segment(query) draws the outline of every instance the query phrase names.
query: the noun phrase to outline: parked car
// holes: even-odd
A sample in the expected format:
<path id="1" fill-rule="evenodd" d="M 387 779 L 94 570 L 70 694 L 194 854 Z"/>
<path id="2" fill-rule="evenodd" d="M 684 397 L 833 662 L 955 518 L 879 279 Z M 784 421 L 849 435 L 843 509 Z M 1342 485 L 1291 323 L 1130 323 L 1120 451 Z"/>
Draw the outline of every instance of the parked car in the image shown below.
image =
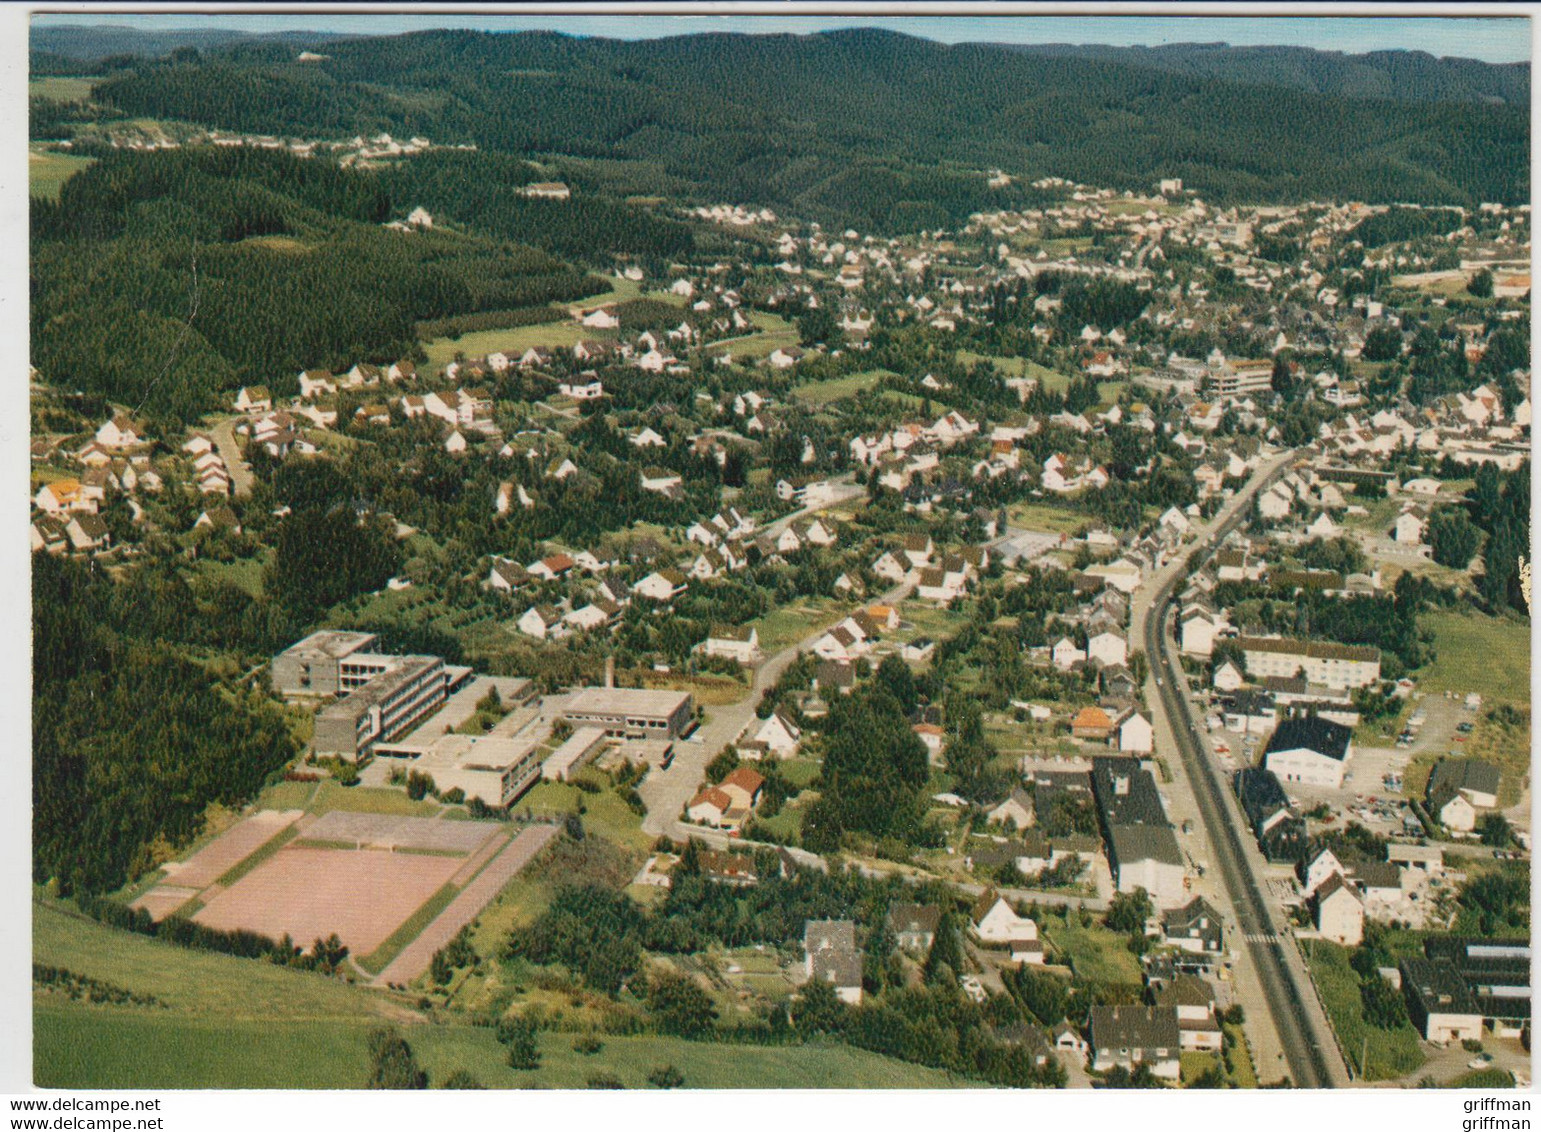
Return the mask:
<path id="1" fill-rule="evenodd" d="M 1490 1054 L 1483 1052 L 1468 1062 L 1468 1068 L 1473 1070 L 1487 1067 L 1494 1061 Z"/>

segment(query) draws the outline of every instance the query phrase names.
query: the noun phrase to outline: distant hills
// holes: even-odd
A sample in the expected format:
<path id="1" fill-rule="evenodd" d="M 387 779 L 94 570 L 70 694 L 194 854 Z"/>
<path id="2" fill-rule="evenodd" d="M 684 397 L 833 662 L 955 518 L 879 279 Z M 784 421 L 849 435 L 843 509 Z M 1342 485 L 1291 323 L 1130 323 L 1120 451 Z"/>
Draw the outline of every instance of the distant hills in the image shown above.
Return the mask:
<path id="1" fill-rule="evenodd" d="M 1092 59 L 1156 69 L 1194 77 L 1297 89 L 1323 95 L 1416 102 L 1488 102 L 1526 107 L 1530 97 L 1530 64 L 1492 64 L 1466 58 L 1438 57 L 1419 51 L 1391 50 L 1356 55 L 1288 46 L 1235 47 L 1222 43 L 1184 43 L 1156 47 L 1052 44 L 1038 45 L 998 45 L 1004 49 L 1033 55 Z"/>
<path id="2" fill-rule="evenodd" d="M 163 57 L 180 48 L 190 47 L 203 52 L 237 43 L 260 42 L 293 44 L 302 47 L 320 45 L 351 37 L 344 34 L 318 31 L 288 31 L 257 33 L 231 29 L 183 29 L 149 30 L 117 25 L 63 26 L 32 26 L 30 40 L 35 72 L 38 56 L 51 57 L 76 68 L 83 62 L 92 62 L 114 56 L 135 55 L 150 59 Z"/>
<path id="3" fill-rule="evenodd" d="M 1314 52 L 1192 47 L 1097 58 L 1098 49 L 1030 50 L 980 44 L 946 45 L 871 28 L 806 36 L 709 34 L 634 42 L 531 33 L 440 31 L 332 41 L 323 61 L 301 63 L 293 40 L 245 39 L 212 49 L 196 61 L 142 62 L 116 68 L 96 90 L 96 99 L 126 114 L 270 133 L 333 136 L 385 130 L 541 159 L 586 191 L 667 195 L 768 205 L 813 218 L 891 231 L 943 226 L 982 208 L 1019 205 L 1030 197 L 1020 186 L 989 190 L 979 171 L 998 167 L 1025 179 L 1051 174 L 1118 188 L 1148 188 L 1161 177 L 1178 177 L 1216 202 L 1329 198 L 1472 205 L 1483 200 L 1516 202 L 1529 199 L 1529 108 L 1508 102 L 1519 91 L 1477 68 L 1461 85 L 1462 62 L 1391 53 L 1369 57 Z M 1374 94 L 1381 81 L 1419 99 Z M 1528 72 L 1490 68 L 1528 86 Z"/>

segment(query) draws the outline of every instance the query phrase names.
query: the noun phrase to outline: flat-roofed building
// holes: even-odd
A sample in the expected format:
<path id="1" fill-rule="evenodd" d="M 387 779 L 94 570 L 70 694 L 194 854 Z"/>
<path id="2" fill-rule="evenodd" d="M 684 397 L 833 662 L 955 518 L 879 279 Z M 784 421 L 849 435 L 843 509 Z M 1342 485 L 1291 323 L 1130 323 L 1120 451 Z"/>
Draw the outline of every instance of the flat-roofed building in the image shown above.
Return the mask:
<path id="1" fill-rule="evenodd" d="M 373 660 L 378 654 L 371 654 L 371 664 L 356 666 L 362 671 L 343 677 L 342 698 L 322 708 L 316 715 L 313 748 L 318 755 L 357 759 L 371 752 L 376 743 L 399 738 L 443 703 L 449 690 L 450 674 L 441 657 L 423 655 L 382 658 L 393 662 L 366 676 L 362 670 L 374 668 Z"/>
<path id="2" fill-rule="evenodd" d="M 448 732 L 422 744 L 379 745 L 375 752 L 383 757 L 412 759 L 414 769 L 430 777 L 439 792 L 460 789 L 467 800 L 477 798 L 489 806 L 499 807 L 509 805 L 540 779 L 542 762 L 538 736 L 514 738 L 498 735 L 475 736 Z"/>
<path id="3" fill-rule="evenodd" d="M 1531 949 L 1529 941 L 1523 938 L 1470 938 L 1441 936 L 1424 940 L 1425 955 L 1432 961 L 1449 963 L 1461 977 L 1487 1024 L 1498 1037 L 1519 1037 L 1531 1021 Z"/>
<path id="4" fill-rule="evenodd" d="M 621 738 L 680 738 L 692 725 L 693 699 L 690 693 L 666 690 L 590 687 L 574 693 L 561 713 L 562 717 L 579 726 L 588 725 L 599 727 L 608 735 Z"/>
<path id="5" fill-rule="evenodd" d="M 279 694 L 287 697 L 320 696 L 334 695 L 356 686 L 361 681 L 353 680 L 349 686 L 344 684 L 342 670 L 344 662 L 356 654 L 365 652 L 378 640 L 374 633 L 340 630 L 319 630 L 274 657 L 271 666 L 271 684 Z M 356 676 L 357 663 L 350 665 L 350 675 Z"/>
<path id="6" fill-rule="evenodd" d="M 541 776 L 547 780 L 568 781 L 574 773 L 590 761 L 610 743 L 610 737 L 602 727 L 587 726 L 579 728 L 542 763 Z"/>

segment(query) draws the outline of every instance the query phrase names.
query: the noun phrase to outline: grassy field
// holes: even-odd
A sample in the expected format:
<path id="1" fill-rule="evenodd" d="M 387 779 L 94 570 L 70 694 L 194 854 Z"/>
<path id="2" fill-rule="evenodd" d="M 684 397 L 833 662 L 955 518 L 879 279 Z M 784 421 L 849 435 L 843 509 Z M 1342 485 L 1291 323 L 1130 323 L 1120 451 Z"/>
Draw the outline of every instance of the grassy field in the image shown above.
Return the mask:
<path id="1" fill-rule="evenodd" d="M 345 787 L 332 780 L 324 780 L 309 810 L 318 815 L 335 810 L 409 816 L 431 816 L 439 810 L 441 804 L 430 799 L 413 801 L 400 789 L 358 786 Z"/>
<path id="2" fill-rule="evenodd" d="M 1091 981 L 1138 984 L 1143 982 L 1139 962 L 1127 946 L 1127 937 L 1099 926 L 1082 928 L 1073 914 L 1067 922 L 1048 917 L 1044 922 L 1042 934 L 1058 957 L 1058 961 L 1067 963 L 1080 976 Z"/>
<path id="3" fill-rule="evenodd" d="M 44 992 L 35 996 L 34 1055 L 36 1083 L 42 1087 L 155 1088 L 348 1088 L 364 1086 L 368 1072 L 366 1043 L 370 1027 L 395 1021 L 435 1083 L 462 1067 L 491 1087 L 582 1087 L 594 1072 L 611 1072 L 629 1086 L 646 1087 L 646 1075 L 657 1065 L 674 1064 L 690 1087 L 941 1087 L 952 1083 L 946 1074 L 835 1045 L 775 1048 L 695 1043 L 655 1036 L 607 1037 L 598 1055 L 574 1053 L 571 1033 L 542 1034 L 543 1064 L 538 1071 L 509 1070 L 490 1030 L 458 1024 L 425 1026 L 393 997 L 311 973 L 204 952 L 191 951 L 101 926 L 45 903 L 34 905 L 34 959 L 159 999 L 159 1006 L 130 1008 L 87 1005 Z M 511 899 L 497 907 L 525 907 L 526 901 Z"/>
<path id="4" fill-rule="evenodd" d="M 254 597 L 261 596 L 263 589 L 264 562 L 261 558 L 240 559 L 230 562 L 222 562 L 207 558 L 199 560 L 196 568 L 203 577 L 212 582 L 227 583 L 233 585 Z"/>
<path id="5" fill-rule="evenodd" d="M 1528 624 L 1471 613 L 1435 611 L 1420 619 L 1423 626 L 1434 630 L 1437 659 L 1419 674 L 1420 687 L 1425 693 L 1439 695 L 1449 690 L 1462 695 L 1475 691 L 1483 696 L 1485 708 L 1503 700 L 1518 706 L 1528 706 L 1530 693 L 1530 630 Z"/>
<path id="6" fill-rule="evenodd" d="M 1365 1022 L 1359 988 L 1359 976 L 1349 965 L 1349 950 L 1330 943 L 1314 939 L 1307 946 L 1308 966 L 1328 1012 L 1341 1046 L 1357 1074 L 1365 1080 L 1382 1080 L 1401 1077 L 1419 1068 L 1426 1060 L 1415 1029 L 1405 1021 L 1395 1030 L 1384 1030 Z"/>
<path id="7" fill-rule="evenodd" d="M 1008 521 L 1010 525 L 1042 532 L 1075 535 L 1085 527 L 1093 524 L 1094 520 L 1084 513 L 1068 510 L 1046 503 L 1017 503 L 1008 506 Z"/>
<path id="8" fill-rule="evenodd" d="M 711 353 L 729 353 L 736 359 L 753 359 L 764 358 L 779 348 L 797 346 L 800 342 L 800 335 L 796 327 L 779 316 L 760 311 L 755 311 L 749 314 L 756 330 L 741 337 L 725 339 L 709 344 L 708 349 Z"/>
<path id="9" fill-rule="evenodd" d="M 627 686 L 635 686 L 640 682 L 641 687 L 691 692 L 697 703 L 710 707 L 736 703 L 747 694 L 748 686 L 744 681 L 727 676 L 715 674 L 703 674 L 692 676 L 676 673 L 656 673 L 651 670 L 633 671 L 634 679 L 628 679 Z"/>
<path id="10" fill-rule="evenodd" d="M 74 102 L 83 101 L 89 98 L 98 79 L 70 76 L 46 76 L 28 80 L 28 96 L 56 102 Z"/>
<path id="11" fill-rule="evenodd" d="M 305 808 L 314 792 L 323 784 L 297 781 L 281 781 L 266 788 L 253 805 L 253 809 L 273 809 L 280 810 Z"/>
<path id="12" fill-rule="evenodd" d="M 186 1019 L 169 1013 L 69 1006 L 47 1006 L 36 1011 L 34 1052 L 38 1085 L 48 1087 L 147 1088 L 362 1088 L 368 1080 L 367 1023 L 340 1021 Z M 652 1036 L 606 1036 L 601 1051 L 589 1056 L 571 1050 L 573 1034 L 542 1033 L 542 1065 L 535 1071 L 512 1070 L 490 1029 L 459 1025 L 403 1027 L 402 1032 L 434 1084 L 461 1068 L 490 1088 L 582 1088 L 594 1074 L 610 1073 L 628 1087 L 647 1088 L 647 1076 L 656 1066 L 674 1065 L 683 1075 L 686 1088 L 937 1088 L 957 1084 L 944 1073 L 840 1046 L 763 1047 L 702 1043 Z"/>
<path id="13" fill-rule="evenodd" d="M 1514 1076 L 1509 1070 L 1493 1067 L 1466 1072 L 1447 1083 L 1447 1087 L 1456 1088 L 1476 1088 L 1489 1089 L 1514 1087 Z"/>
<path id="14" fill-rule="evenodd" d="M 1257 1088 L 1258 1083 L 1250 1049 L 1242 1025 L 1225 1024 L 1224 1029 L 1233 1039 L 1232 1065 L 1231 1078 L 1238 1088 Z"/>
<path id="15" fill-rule="evenodd" d="M 468 358 L 482 357 L 491 352 L 501 351 L 511 355 L 520 355 L 532 347 L 547 348 L 570 347 L 585 339 L 600 339 L 614 335 L 583 326 L 573 320 L 535 324 L 505 329 L 469 332 L 457 338 L 439 338 L 425 345 L 427 373 L 436 373 L 458 353 Z"/>
<path id="16" fill-rule="evenodd" d="M 826 599 L 811 599 L 778 609 L 751 623 L 757 630 L 761 649 L 768 657 L 843 619 L 847 611 L 846 606 Z"/>
<path id="17" fill-rule="evenodd" d="M 372 1018 L 398 1012 L 390 999 L 321 975 L 213 953 L 185 949 L 142 936 L 112 929 L 47 903 L 33 903 L 33 957 L 36 962 L 57 966 L 161 999 L 168 1013 L 184 1017 L 277 1019 Z"/>
<path id="18" fill-rule="evenodd" d="M 650 847 L 654 839 L 641 830 L 641 820 L 613 790 L 604 790 L 596 794 L 587 794 L 573 784 L 543 780 L 517 801 L 516 807 L 521 813 L 527 809 L 535 815 L 567 814 L 575 811 L 581 800 L 585 809 L 582 818 L 587 831 L 623 847 L 636 850 L 644 850 Z"/>
<path id="19" fill-rule="evenodd" d="M 812 383 L 798 387 L 792 391 L 792 397 L 802 403 L 817 407 L 827 405 L 843 398 L 850 397 L 863 390 L 874 387 L 885 377 L 894 376 L 890 370 L 876 369 L 861 372 L 830 380 Z"/>
<path id="20" fill-rule="evenodd" d="M 92 165 L 95 159 L 45 150 L 34 147 L 29 149 L 28 182 L 30 195 L 57 201 L 63 183 L 71 176 Z"/>

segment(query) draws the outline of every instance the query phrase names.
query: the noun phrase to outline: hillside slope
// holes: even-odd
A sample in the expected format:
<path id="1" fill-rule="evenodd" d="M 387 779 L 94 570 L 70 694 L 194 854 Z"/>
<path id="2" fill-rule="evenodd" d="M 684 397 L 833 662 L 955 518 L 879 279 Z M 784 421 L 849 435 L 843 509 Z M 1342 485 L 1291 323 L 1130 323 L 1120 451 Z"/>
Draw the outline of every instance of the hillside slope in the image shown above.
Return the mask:
<path id="1" fill-rule="evenodd" d="M 1410 102 L 1322 93 L 1094 59 L 1032 54 L 986 45 L 943 45 L 888 32 L 857 30 L 807 36 L 704 35 L 636 42 L 574 38 L 547 33 L 498 34 L 443 31 L 335 43 L 321 63 L 297 64 L 290 46 L 237 44 L 210 61 L 139 65 L 108 78 L 97 97 L 130 114 L 185 119 L 228 128 L 332 136 L 385 129 L 520 154 L 620 163 L 632 192 L 682 180 L 703 198 L 753 202 L 890 229 L 935 225 L 1013 196 L 988 192 L 976 171 L 997 166 L 1027 177 L 1050 174 L 1132 189 L 1173 175 L 1217 200 L 1257 200 L 1331 197 L 1461 204 L 1528 199 L 1528 117 L 1521 107 L 1470 102 Z"/>

